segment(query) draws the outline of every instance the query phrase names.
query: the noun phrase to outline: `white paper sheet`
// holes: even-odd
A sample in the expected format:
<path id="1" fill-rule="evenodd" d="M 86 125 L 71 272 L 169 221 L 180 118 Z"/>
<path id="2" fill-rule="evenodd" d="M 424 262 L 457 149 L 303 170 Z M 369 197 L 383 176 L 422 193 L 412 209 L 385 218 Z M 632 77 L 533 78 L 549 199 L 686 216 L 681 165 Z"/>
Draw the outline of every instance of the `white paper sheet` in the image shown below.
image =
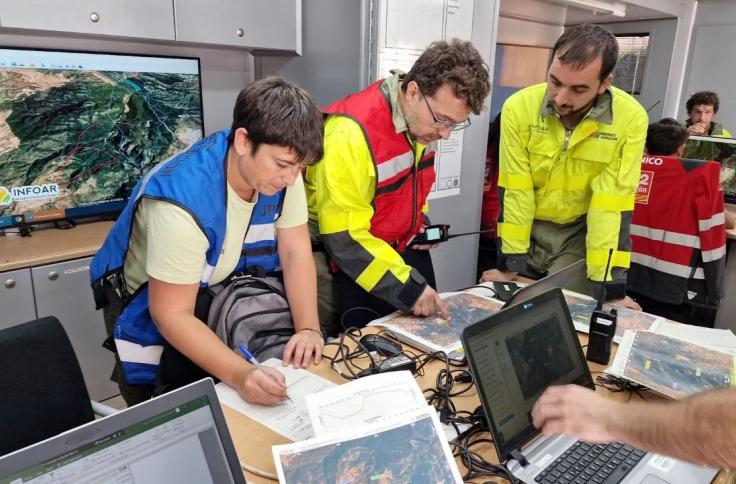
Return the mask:
<path id="1" fill-rule="evenodd" d="M 395 419 L 386 420 L 381 423 L 359 429 L 344 427 L 339 434 L 329 434 L 293 444 L 272 446 L 272 451 L 280 483 L 317 482 L 463 482 L 452 454 L 442 432 L 436 412 L 428 404 L 424 407 Z"/>
<path id="2" fill-rule="evenodd" d="M 426 399 L 411 373 L 407 371 L 399 371 L 365 377 L 307 396 L 306 403 L 308 414 L 313 426 L 315 435 L 320 436 L 328 433 L 344 431 L 344 429 L 356 429 L 360 427 L 375 425 L 397 416 L 403 415 L 428 406 Z"/>
<path id="3" fill-rule="evenodd" d="M 731 330 L 725 329 L 717 329 L 670 322 L 665 320 L 653 331 L 657 333 L 670 336 L 687 341 L 709 348 L 721 351 L 728 352 L 736 351 L 736 336 Z"/>
<path id="4" fill-rule="evenodd" d="M 216 385 L 216 392 L 221 403 L 226 405 L 293 441 L 299 441 L 314 437 L 305 402 L 305 398 L 309 395 L 336 386 L 335 384 L 306 370 L 282 366 L 282 361 L 278 359 L 268 359 L 262 365 L 276 368 L 283 373 L 286 379 L 288 396 L 292 399 L 274 407 L 251 404 L 243 401 L 233 388 L 221 382 Z"/>

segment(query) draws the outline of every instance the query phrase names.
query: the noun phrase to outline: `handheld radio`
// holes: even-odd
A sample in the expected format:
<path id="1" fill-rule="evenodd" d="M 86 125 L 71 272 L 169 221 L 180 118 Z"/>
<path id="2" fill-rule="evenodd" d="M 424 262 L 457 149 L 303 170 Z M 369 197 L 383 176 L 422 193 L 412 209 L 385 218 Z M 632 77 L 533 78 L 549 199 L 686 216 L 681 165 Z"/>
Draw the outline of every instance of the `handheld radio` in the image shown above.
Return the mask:
<path id="1" fill-rule="evenodd" d="M 616 330 L 617 320 L 617 311 L 614 307 L 609 311 L 603 309 L 603 303 L 606 298 L 606 293 L 605 284 L 610 265 L 613 249 L 610 249 L 601 292 L 596 309 L 592 314 L 589 324 L 589 333 L 588 346 L 586 354 L 586 360 L 604 365 L 609 363 L 612 345 Z"/>
<path id="2" fill-rule="evenodd" d="M 478 234 L 492 231 L 492 229 L 456 234 L 449 234 L 450 225 L 446 224 L 427 225 L 424 229 L 424 232 L 416 234 L 410 243 L 410 246 L 426 244 L 434 244 L 444 242 L 452 238 L 468 235 Z"/>

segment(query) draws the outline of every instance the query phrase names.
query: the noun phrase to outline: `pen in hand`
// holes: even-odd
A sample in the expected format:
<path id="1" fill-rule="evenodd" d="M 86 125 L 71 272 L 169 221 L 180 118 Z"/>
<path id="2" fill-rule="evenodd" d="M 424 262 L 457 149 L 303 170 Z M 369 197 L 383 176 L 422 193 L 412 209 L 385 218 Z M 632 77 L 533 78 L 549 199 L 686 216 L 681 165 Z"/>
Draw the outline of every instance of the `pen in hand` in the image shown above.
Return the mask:
<path id="1" fill-rule="evenodd" d="M 258 370 L 267 376 L 280 386 L 281 384 L 275 377 L 266 371 L 264 367 L 243 344 L 239 344 L 238 348 L 247 361 L 254 365 L 256 368 Z M 290 402 L 294 402 L 287 393 L 286 397 Z"/>

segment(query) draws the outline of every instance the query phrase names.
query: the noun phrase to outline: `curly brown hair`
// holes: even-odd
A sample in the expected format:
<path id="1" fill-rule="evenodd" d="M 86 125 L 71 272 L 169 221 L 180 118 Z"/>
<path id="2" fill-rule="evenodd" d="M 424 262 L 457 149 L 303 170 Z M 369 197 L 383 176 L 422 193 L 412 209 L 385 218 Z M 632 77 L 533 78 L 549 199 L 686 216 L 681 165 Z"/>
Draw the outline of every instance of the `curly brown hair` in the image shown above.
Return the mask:
<path id="1" fill-rule="evenodd" d="M 719 100 L 718 96 L 715 92 L 707 91 L 701 91 L 693 94 L 688 100 L 686 104 L 686 108 L 689 115 L 695 106 L 702 105 L 709 105 L 713 106 L 714 113 L 717 113 L 719 108 Z"/>
<path id="2" fill-rule="evenodd" d="M 443 85 L 447 83 L 452 87 L 454 95 L 461 99 L 466 100 L 473 113 L 477 115 L 482 111 L 484 101 L 490 90 L 488 67 L 471 42 L 454 39 L 449 42 L 443 41 L 434 42 L 423 52 L 403 79 L 402 86 L 402 91 L 406 91 L 409 82 L 415 81 L 424 95 L 431 96 Z"/>

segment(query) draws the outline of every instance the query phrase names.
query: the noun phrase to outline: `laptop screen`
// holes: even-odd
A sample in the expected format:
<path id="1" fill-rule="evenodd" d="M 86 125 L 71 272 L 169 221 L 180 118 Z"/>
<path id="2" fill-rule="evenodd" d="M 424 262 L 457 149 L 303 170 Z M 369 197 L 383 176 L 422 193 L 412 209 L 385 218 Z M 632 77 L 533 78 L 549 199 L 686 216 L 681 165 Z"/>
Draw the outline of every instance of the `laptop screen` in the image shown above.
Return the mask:
<path id="1" fill-rule="evenodd" d="M 709 161 L 718 161 L 721 165 L 721 183 L 724 195 L 725 202 L 730 203 L 736 203 L 736 140 L 728 138 L 697 136 L 691 136 L 688 140 L 682 158 L 698 159 Z"/>
<path id="2" fill-rule="evenodd" d="M 508 460 L 509 454 L 538 432 L 533 425 L 531 417 L 532 406 L 549 385 L 575 383 L 593 388 L 593 383 L 570 317 L 562 292 L 558 289 L 554 289 L 523 303 L 501 311 L 485 320 L 468 327 L 463 334 L 463 343 L 501 462 Z"/>
<path id="3" fill-rule="evenodd" d="M 102 483 L 153 483 L 160 484 L 189 482 L 206 483 L 227 483 L 244 482 L 239 466 L 235 471 L 228 459 L 226 448 L 233 452 L 229 434 L 224 435 L 227 445 L 223 446 L 223 439 L 210 403 L 211 397 L 199 395 L 185 401 L 176 401 L 176 391 L 106 418 L 83 426 L 0 459 L 0 483 L 52 482 L 63 483 L 97 482 Z M 234 471 L 240 474 L 240 480 L 233 477 Z M 169 401 L 172 405 L 161 405 L 162 401 Z M 219 405 L 215 397 L 214 405 Z M 129 413 L 135 414 L 131 420 Z"/>

